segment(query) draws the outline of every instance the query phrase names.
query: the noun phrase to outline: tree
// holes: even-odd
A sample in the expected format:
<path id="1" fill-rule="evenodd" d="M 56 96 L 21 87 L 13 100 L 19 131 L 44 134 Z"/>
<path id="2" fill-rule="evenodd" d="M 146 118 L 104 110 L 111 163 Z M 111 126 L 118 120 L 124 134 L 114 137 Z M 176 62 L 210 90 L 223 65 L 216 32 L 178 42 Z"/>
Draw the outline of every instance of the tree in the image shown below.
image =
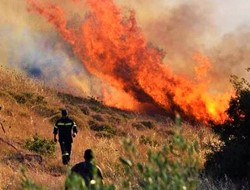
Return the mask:
<path id="1" fill-rule="evenodd" d="M 236 94 L 231 99 L 229 103 L 229 108 L 227 109 L 228 119 L 222 124 L 217 125 L 213 128 L 216 133 L 220 136 L 220 140 L 223 142 L 223 146 L 213 152 L 212 154 L 208 155 L 208 159 L 205 165 L 206 170 L 208 174 L 217 177 L 223 177 L 228 176 L 231 180 L 236 181 L 250 178 L 250 84 L 244 78 L 240 78 L 236 76 L 232 76 L 231 81 L 235 89 Z M 250 71 L 250 68 L 246 70 Z"/>

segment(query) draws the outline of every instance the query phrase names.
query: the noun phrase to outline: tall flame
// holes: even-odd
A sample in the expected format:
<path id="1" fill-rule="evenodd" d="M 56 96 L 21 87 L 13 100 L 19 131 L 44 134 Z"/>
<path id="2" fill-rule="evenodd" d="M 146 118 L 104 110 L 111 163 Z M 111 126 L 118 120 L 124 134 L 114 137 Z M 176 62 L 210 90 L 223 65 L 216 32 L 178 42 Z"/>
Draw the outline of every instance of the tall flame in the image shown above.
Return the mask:
<path id="1" fill-rule="evenodd" d="M 83 22 L 79 28 L 68 27 L 65 10 L 59 5 L 38 2 L 34 0 L 27 0 L 30 10 L 46 18 L 48 22 L 54 25 L 65 41 L 71 45 L 75 55 L 79 58 L 90 73 L 108 82 L 117 89 L 124 92 L 126 99 L 120 99 L 121 103 L 116 106 L 134 109 L 144 109 L 148 106 L 164 110 L 171 114 L 178 112 L 185 116 L 206 122 L 210 120 L 217 122 L 221 122 L 227 117 L 224 112 L 227 107 L 230 94 L 216 95 L 211 93 L 208 88 L 209 80 L 206 79 L 206 73 L 211 67 L 209 60 L 203 55 L 198 53 L 194 55 L 194 59 L 198 64 L 195 69 L 197 76 L 193 81 L 184 76 L 173 74 L 166 64 L 163 64 L 163 53 L 158 49 L 149 45 L 137 24 L 135 17 L 135 12 L 131 11 L 125 16 L 121 15 L 121 10 L 116 6 L 112 0 L 87 0 L 86 3 L 89 9 Z M 78 6 L 80 2 L 71 0 Z M 106 103 L 112 104 L 109 98 Z M 134 106 L 125 106 L 127 105 L 136 105 Z"/>

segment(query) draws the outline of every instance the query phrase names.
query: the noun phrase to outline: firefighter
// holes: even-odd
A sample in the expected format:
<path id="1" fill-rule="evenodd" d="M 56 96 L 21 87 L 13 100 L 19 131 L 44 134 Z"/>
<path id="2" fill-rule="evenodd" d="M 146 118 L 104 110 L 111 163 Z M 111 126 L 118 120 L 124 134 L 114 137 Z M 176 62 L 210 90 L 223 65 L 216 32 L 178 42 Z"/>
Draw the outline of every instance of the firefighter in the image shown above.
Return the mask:
<path id="1" fill-rule="evenodd" d="M 71 172 L 77 174 L 83 178 L 86 186 L 89 187 L 97 185 L 102 186 L 103 184 L 103 175 L 101 170 L 100 167 L 95 164 L 94 163 L 94 155 L 92 150 L 90 149 L 86 149 L 84 153 L 84 159 L 86 160 L 75 165 L 71 168 Z"/>
<path id="2" fill-rule="evenodd" d="M 54 132 L 53 130 L 54 138 L 54 142 L 57 142 L 57 135 L 58 133 L 59 140 L 62 156 L 62 161 L 64 165 L 67 165 L 70 160 L 71 150 L 73 139 L 72 137 L 75 137 L 77 133 L 77 127 L 75 122 L 68 117 L 68 113 L 67 110 L 62 110 L 61 113 L 61 118 L 57 120 L 54 126 Z"/>

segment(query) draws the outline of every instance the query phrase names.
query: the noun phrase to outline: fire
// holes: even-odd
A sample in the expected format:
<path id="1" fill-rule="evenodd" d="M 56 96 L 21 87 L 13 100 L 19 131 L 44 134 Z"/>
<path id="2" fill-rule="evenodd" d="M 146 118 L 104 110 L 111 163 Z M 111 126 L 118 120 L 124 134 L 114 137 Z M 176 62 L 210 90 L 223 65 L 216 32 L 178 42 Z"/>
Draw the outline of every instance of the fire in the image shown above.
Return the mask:
<path id="1" fill-rule="evenodd" d="M 110 94 L 104 91 L 104 100 L 107 104 L 129 109 L 140 110 L 147 109 L 148 107 L 166 111 L 171 114 L 178 112 L 185 116 L 206 122 L 210 120 L 217 122 L 221 122 L 227 118 L 225 111 L 227 107 L 230 94 L 217 95 L 210 92 L 208 88 L 209 80 L 205 77 L 207 72 L 212 68 L 209 59 L 200 54 L 195 54 L 194 59 L 198 64 L 195 69 L 197 77 L 193 81 L 184 76 L 173 74 L 170 68 L 165 64 L 163 64 L 163 53 L 156 48 L 149 45 L 140 29 L 137 25 L 135 17 L 135 12 L 132 11 L 123 16 L 120 9 L 116 6 L 112 0 L 87 0 L 86 4 L 89 10 L 81 26 L 77 28 L 70 28 L 67 24 L 66 11 L 59 5 L 38 2 L 34 0 L 27 0 L 30 10 L 46 18 L 48 22 L 54 25 L 65 41 L 71 45 L 75 55 L 79 58 L 90 73 L 106 81 L 114 87 L 120 92 L 111 95 L 116 98 L 109 98 Z M 72 2 L 79 6 L 80 1 L 72 0 Z M 121 100 L 121 104 L 115 101 L 112 104 L 112 100 Z"/>

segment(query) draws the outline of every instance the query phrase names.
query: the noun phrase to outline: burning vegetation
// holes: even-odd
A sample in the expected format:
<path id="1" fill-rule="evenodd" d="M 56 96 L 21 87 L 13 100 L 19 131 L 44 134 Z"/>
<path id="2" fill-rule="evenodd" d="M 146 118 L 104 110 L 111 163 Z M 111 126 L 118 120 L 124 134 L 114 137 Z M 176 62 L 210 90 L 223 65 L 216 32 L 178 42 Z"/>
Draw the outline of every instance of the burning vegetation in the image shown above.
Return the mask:
<path id="1" fill-rule="evenodd" d="M 89 73 L 105 81 L 115 88 L 118 93 L 111 93 L 107 90 L 103 90 L 103 100 L 107 105 L 116 106 L 120 108 L 148 112 L 158 112 L 174 116 L 178 111 L 184 118 L 206 122 L 213 121 L 217 123 L 223 122 L 227 117 L 225 111 L 227 108 L 231 93 L 225 93 L 221 94 L 215 93 L 210 89 L 210 79 L 205 74 L 213 67 L 209 59 L 200 53 L 194 53 L 193 60 L 196 65 L 194 69 L 196 73 L 195 79 L 179 74 L 175 74 L 168 65 L 164 63 L 163 59 L 165 55 L 163 51 L 149 44 L 137 23 L 134 11 L 128 11 L 124 14 L 118 6 L 111 0 L 105 0 L 101 1 L 93 0 L 87 0 L 84 4 L 79 1 L 72 1 L 75 7 L 84 6 L 88 10 L 85 14 L 84 18 L 80 24 L 70 25 L 67 19 L 67 11 L 59 4 L 46 3 L 32 0 L 27 0 L 29 7 L 29 11 L 43 16 L 49 23 L 53 24 L 64 40 L 71 46 L 72 50 L 84 66 Z M 118 106 L 114 99 L 120 99 Z"/>

